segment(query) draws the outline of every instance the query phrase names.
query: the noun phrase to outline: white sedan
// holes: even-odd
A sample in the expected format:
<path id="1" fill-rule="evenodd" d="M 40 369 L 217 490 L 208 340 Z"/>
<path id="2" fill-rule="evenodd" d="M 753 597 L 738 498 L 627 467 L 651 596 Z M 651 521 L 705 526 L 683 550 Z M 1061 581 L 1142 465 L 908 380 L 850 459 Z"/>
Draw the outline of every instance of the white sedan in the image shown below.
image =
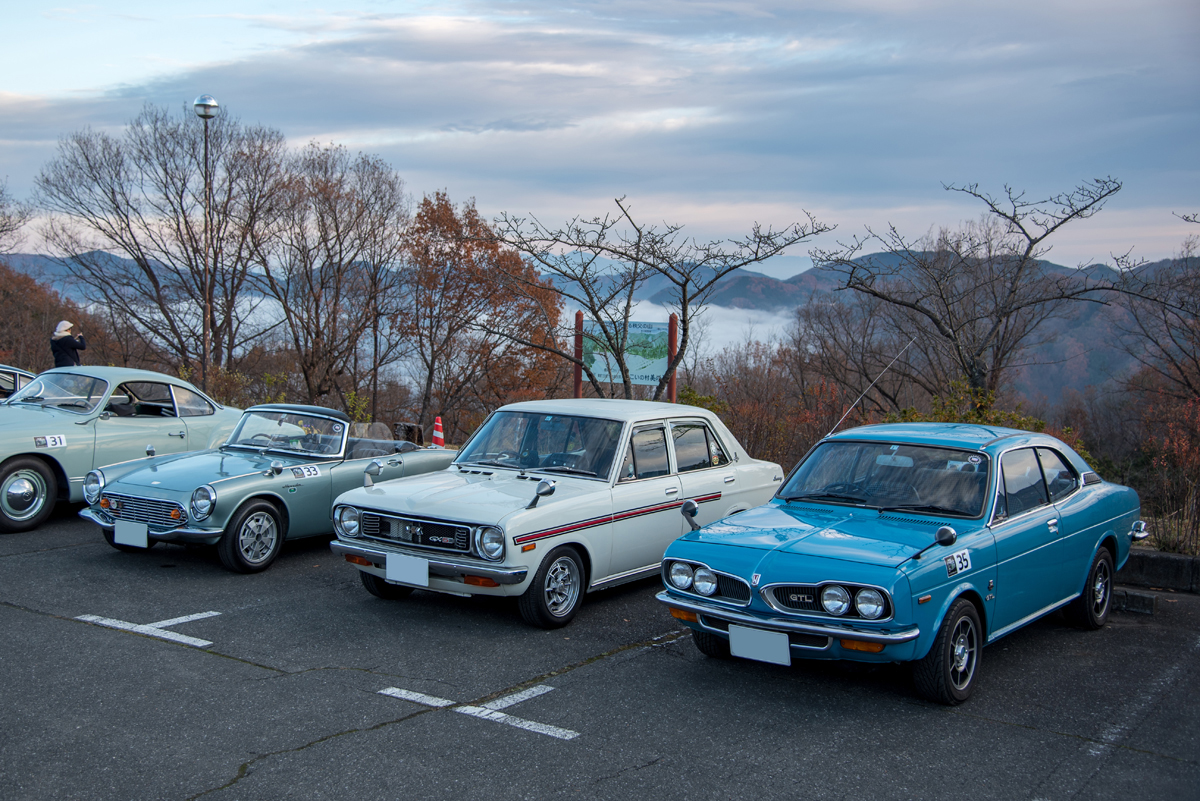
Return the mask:
<path id="1" fill-rule="evenodd" d="M 462 448 L 449 469 L 366 486 L 339 495 L 333 509 L 337 538 L 330 547 L 357 567 L 366 590 L 383 599 L 400 599 L 417 588 L 450 593 L 518 596 L 522 616 L 532 625 L 552 629 L 569 623 L 586 593 L 658 574 L 665 547 L 695 524 L 706 524 L 767 502 L 784 477 L 780 465 L 751 458 L 716 415 L 697 407 L 636 401 L 576 399 L 519 403 L 496 410 Z"/>

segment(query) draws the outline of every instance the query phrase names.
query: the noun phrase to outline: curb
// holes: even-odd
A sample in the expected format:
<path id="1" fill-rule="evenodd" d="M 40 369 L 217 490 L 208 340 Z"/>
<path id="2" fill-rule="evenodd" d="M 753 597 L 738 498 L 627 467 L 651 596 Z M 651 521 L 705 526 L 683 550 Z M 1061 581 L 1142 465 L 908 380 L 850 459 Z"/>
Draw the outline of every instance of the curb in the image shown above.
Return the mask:
<path id="1" fill-rule="evenodd" d="M 1200 557 L 1195 557 L 1161 552 L 1138 548 L 1132 548 L 1126 563 L 1115 575 L 1115 581 L 1119 584 L 1142 587 L 1147 587 L 1193 593 L 1200 593 Z"/>
<path id="2" fill-rule="evenodd" d="M 1154 593 L 1137 591 L 1124 588 L 1114 588 L 1111 600 L 1112 608 L 1117 611 L 1136 614 L 1152 615 L 1156 614 L 1158 596 Z"/>

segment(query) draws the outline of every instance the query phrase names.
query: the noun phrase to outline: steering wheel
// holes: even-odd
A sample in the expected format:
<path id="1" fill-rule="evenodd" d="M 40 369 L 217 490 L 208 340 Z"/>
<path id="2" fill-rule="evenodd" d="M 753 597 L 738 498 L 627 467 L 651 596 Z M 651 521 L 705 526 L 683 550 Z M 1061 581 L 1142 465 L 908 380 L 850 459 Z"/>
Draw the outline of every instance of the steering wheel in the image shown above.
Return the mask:
<path id="1" fill-rule="evenodd" d="M 274 441 L 272 435 L 265 433 L 260 432 L 255 434 L 250 437 L 249 441 L 252 442 L 260 438 L 264 439 L 266 444 L 270 444 Z"/>

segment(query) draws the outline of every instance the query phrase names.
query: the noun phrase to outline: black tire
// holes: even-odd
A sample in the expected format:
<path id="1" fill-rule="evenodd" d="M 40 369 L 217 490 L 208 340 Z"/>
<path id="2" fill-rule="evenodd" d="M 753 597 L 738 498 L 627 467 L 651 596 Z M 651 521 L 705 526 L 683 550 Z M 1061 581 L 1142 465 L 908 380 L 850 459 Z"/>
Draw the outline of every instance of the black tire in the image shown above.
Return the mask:
<path id="1" fill-rule="evenodd" d="M 127 553 L 143 553 L 156 545 L 158 541 L 152 539 L 148 539 L 148 545 L 144 548 L 115 542 L 114 537 L 114 533 L 112 530 L 102 529 L 103 535 L 105 540 L 110 546 L 119 551 Z"/>
<path id="2" fill-rule="evenodd" d="M 1067 615 L 1071 622 L 1086 630 L 1097 630 L 1105 625 L 1111 606 L 1112 584 L 1114 571 L 1112 555 L 1107 548 L 1101 547 L 1093 559 L 1082 594 L 1067 607 Z"/>
<path id="3" fill-rule="evenodd" d="M 968 599 L 960 598 L 953 605 L 943 620 L 929 654 L 913 664 L 913 678 L 918 692 L 929 700 L 949 705 L 958 705 L 969 697 L 979 675 L 984 639 L 979 616 L 975 606 Z"/>
<path id="4" fill-rule="evenodd" d="M 698 650 L 708 657 L 720 659 L 727 659 L 731 657 L 729 641 L 708 631 L 692 630 L 693 640 Z"/>
<path id="5" fill-rule="evenodd" d="M 240 573 L 250 573 L 259 572 L 269 567 L 279 554 L 285 535 L 280 514 L 273 504 L 261 500 L 247 503 L 234 515 L 217 545 L 218 554 L 224 566 L 229 570 Z"/>
<path id="6" fill-rule="evenodd" d="M 572 620 L 582 602 L 585 589 L 585 575 L 581 559 L 575 549 L 569 546 L 561 546 L 550 552 L 542 562 L 528 588 L 518 599 L 518 605 L 523 618 L 529 624 L 540 628 L 553 629 L 564 626 Z"/>
<path id="7" fill-rule="evenodd" d="M 57 479 L 52 469 L 39 458 L 18 456 L 8 460 L 0 468 L 0 531 L 13 533 L 30 530 L 42 524 L 52 513 L 57 499 L 58 491 Z"/>
<path id="8" fill-rule="evenodd" d="M 374 596 L 386 600 L 398 600 L 408 597 L 412 593 L 414 588 L 390 583 L 370 573 L 363 571 L 359 571 L 361 583 Z"/>

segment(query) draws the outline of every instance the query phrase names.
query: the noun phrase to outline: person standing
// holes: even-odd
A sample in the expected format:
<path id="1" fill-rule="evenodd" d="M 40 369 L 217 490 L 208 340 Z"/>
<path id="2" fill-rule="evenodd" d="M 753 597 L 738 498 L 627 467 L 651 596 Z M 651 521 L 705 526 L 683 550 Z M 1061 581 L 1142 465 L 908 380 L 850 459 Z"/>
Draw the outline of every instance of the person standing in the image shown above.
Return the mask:
<path id="1" fill-rule="evenodd" d="M 51 339 L 51 349 L 54 357 L 55 367 L 68 367 L 81 365 L 80 351 L 86 349 L 86 342 L 81 331 L 77 337 L 72 335 L 73 326 L 71 322 L 63 320 L 59 322 Z"/>

